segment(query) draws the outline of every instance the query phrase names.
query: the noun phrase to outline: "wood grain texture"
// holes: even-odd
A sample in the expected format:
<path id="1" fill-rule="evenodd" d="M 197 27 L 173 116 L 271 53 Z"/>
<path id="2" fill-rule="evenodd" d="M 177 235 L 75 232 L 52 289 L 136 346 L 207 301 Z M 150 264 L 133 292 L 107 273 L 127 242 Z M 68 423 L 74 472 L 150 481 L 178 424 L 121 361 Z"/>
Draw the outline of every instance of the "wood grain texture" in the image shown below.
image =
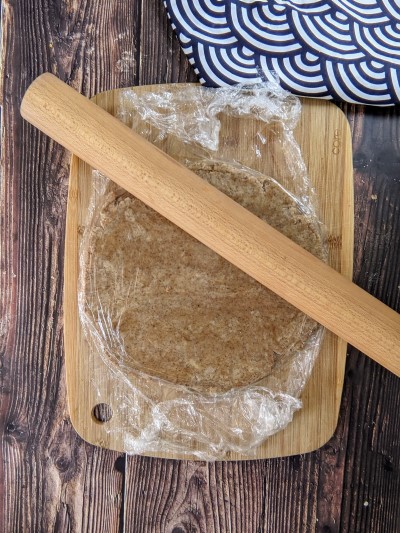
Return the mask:
<path id="1" fill-rule="evenodd" d="M 128 457 L 97 449 L 82 442 L 72 430 L 66 412 L 63 352 L 61 329 L 62 315 L 63 239 L 66 202 L 67 155 L 21 121 L 18 112 L 21 97 L 29 83 L 42 71 L 50 70 L 89 96 L 104 90 L 141 83 L 195 81 L 168 26 L 161 0 L 119 0 L 4 0 L 3 5 L 3 100 L 1 219 L 2 276 L 1 281 L 1 367 L 0 426 L 1 436 L 0 523 L 4 532 L 47 531 L 122 531 L 183 533 L 187 531 L 308 532 L 397 533 L 400 516 L 398 497 L 400 490 L 400 380 L 350 348 L 339 425 L 331 441 L 315 453 L 284 459 L 237 463 L 218 463 L 206 466 L 195 463 Z M 400 108 L 382 110 L 344 105 L 353 133 L 356 205 L 355 256 L 355 281 L 399 311 L 400 261 L 399 224 Z"/>
<path id="2" fill-rule="evenodd" d="M 133 398 L 130 386 L 117 380 L 96 349 L 90 346 L 82 330 L 78 312 L 78 277 L 81 243 L 96 186 L 93 181 L 93 169 L 76 156 L 72 156 L 66 228 L 64 304 L 65 310 L 64 326 L 69 412 L 74 426 L 80 435 L 89 442 L 120 451 L 128 451 L 135 436 L 129 420 L 130 412 L 120 398 Z M 303 151 L 311 182 L 318 198 L 318 213 L 327 233 L 329 264 L 351 280 L 353 257 L 353 180 L 350 131 L 344 115 L 331 103 L 304 99 L 301 119 L 296 130 L 296 137 Z M 308 452 L 318 448 L 330 439 L 336 427 L 343 382 L 346 344 L 328 331 L 311 378 L 302 395 L 303 409 L 295 414 L 293 423 L 285 430 L 268 439 L 255 453 L 255 458 L 267 458 Z M 234 159 L 269 176 L 273 176 L 290 189 L 285 159 L 281 152 L 280 143 L 272 143 L 255 151 L 251 149 L 252 140 L 245 133 L 255 127 L 254 121 L 247 123 L 245 119 L 236 120 L 221 114 L 220 157 L 225 157 L 228 161 Z M 114 90 L 94 96 L 94 102 L 112 114 L 116 114 L 121 104 L 120 91 Z M 178 160 L 184 160 L 191 155 L 185 144 L 166 137 L 161 148 Z M 92 408 L 98 401 L 105 402 L 112 407 L 113 417 L 106 424 L 98 424 L 91 415 Z M 172 90 L 175 86 L 162 85 L 133 88 L 136 93 Z M 159 457 L 186 458 L 182 454 L 165 449 L 154 454 Z M 331 152 L 335 134 L 340 136 L 342 149 L 338 155 Z M 228 453 L 226 459 L 244 459 L 242 455 Z M 177 393 L 165 387 L 169 399 Z M 268 128 L 262 123 L 263 134 L 268 137 Z M 322 131 L 325 143 L 318 142 Z M 133 111 L 126 107 L 125 112 L 129 115 Z M 230 142 L 232 138 L 241 140 L 234 143 Z"/>

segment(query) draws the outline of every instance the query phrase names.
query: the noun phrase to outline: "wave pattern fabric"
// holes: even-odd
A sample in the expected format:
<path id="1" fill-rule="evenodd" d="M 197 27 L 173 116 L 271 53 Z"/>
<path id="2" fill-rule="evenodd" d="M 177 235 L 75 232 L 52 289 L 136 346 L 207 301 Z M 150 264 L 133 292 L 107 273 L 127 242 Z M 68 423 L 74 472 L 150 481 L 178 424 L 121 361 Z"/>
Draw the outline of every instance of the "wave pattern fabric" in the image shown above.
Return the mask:
<path id="1" fill-rule="evenodd" d="M 201 82 L 208 86 L 221 86 L 242 83 L 253 83 L 278 77 L 282 86 L 295 94 L 367 104 L 388 105 L 400 102 L 400 0 L 168 0 L 164 0 L 168 15 L 177 34 L 184 51 L 195 68 Z"/>

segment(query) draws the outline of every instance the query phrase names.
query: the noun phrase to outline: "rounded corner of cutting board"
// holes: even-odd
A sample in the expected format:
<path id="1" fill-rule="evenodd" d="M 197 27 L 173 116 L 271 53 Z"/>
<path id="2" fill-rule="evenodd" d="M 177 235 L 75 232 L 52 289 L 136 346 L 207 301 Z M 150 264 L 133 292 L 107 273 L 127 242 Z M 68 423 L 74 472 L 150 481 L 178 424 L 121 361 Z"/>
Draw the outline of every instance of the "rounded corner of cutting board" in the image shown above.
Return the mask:
<path id="1" fill-rule="evenodd" d="M 91 444 L 121 452 L 125 452 L 123 437 L 110 439 L 109 428 L 88 420 L 88 413 L 81 407 L 88 397 L 86 388 L 90 387 L 90 374 L 82 376 L 77 372 L 76 365 L 80 365 L 77 342 L 71 339 L 71 335 L 76 335 L 78 324 L 77 294 L 78 258 L 78 217 L 80 206 L 80 189 L 82 182 L 77 175 L 83 170 L 88 173 L 89 168 L 81 164 L 77 157 L 72 155 L 70 175 L 70 191 L 68 199 L 66 245 L 66 261 L 64 279 L 65 302 L 69 302 L 65 312 L 65 344 L 68 400 L 72 425 L 77 432 L 83 439 Z M 284 430 L 268 439 L 259 449 L 254 459 L 296 455 L 311 452 L 323 446 L 333 435 L 337 425 L 344 374 L 344 367 L 346 355 L 346 345 L 328 332 L 329 354 L 335 359 L 333 363 L 327 360 L 317 363 L 307 386 L 311 385 L 311 399 L 306 401 L 313 406 L 311 414 L 305 416 L 304 409 L 297 413 L 292 423 Z M 322 138 L 320 132 L 320 118 L 322 117 L 326 133 L 326 143 L 330 143 L 334 140 L 335 128 L 339 128 L 342 135 L 341 140 L 343 148 L 335 159 L 335 171 L 330 170 L 332 179 L 336 179 L 337 169 L 342 170 L 343 187 L 347 194 L 336 207 L 340 210 L 339 219 L 349 221 L 345 229 L 346 237 L 343 241 L 342 249 L 337 252 L 339 264 L 347 266 L 341 271 L 351 278 L 352 250 L 352 240 L 351 223 L 353 219 L 351 145 L 351 137 L 349 123 L 343 112 L 334 103 L 323 100 L 311 99 L 302 99 L 304 114 L 301 120 L 309 121 L 313 124 L 300 124 L 302 139 L 307 139 L 308 156 L 315 141 L 318 151 Z M 110 112 L 115 112 L 116 95 L 124 88 L 100 93 L 93 98 L 96 103 Z M 324 147 L 325 167 L 320 165 L 322 157 L 312 157 L 310 174 L 319 175 L 322 168 L 329 168 L 328 158 L 332 159 L 332 144 Z M 145 86 L 131 89 L 141 91 L 177 88 L 181 84 L 172 84 L 165 86 Z M 175 457 L 169 453 L 147 455 L 170 458 Z M 232 454 L 232 460 L 248 459 L 248 457 Z M 176 456 L 177 459 L 196 459 L 196 456 Z M 326 365 L 332 372 L 331 377 L 324 374 Z M 312 141 L 308 139 L 310 130 L 315 133 Z M 325 176 L 318 176 L 322 182 L 326 181 Z M 335 187 L 331 184 L 331 191 L 335 191 Z M 310 420 L 315 415 L 316 421 Z M 316 393 L 318 398 L 312 398 Z M 325 353 L 322 357 L 330 356 Z"/>
<path id="2" fill-rule="evenodd" d="M 119 453 L 124 453 L 125 451 L 122 446 L 118 447 L 114 441 L 110 440 L 109 431 L 108 433 L 107 423 L 103 424 L 94 422 L 90 414 L 90 421 L 84 425 L 82 423 L 82 417 L 78 414 L 74 414 L 73 409 L 69 406 L 70 421 L 73 428 L 79 437 L 87 443 L 93 446 L 95 446 Z"/>

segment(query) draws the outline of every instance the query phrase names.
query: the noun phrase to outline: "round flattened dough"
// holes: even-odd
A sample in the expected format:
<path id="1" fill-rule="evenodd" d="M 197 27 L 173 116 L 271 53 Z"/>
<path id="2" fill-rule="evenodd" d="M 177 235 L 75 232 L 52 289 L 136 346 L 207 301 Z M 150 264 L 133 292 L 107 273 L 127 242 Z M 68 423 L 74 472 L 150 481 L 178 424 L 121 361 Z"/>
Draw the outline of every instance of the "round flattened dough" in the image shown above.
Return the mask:
<path id="1" fill-rule="evenodd" d="M 87 313 L 97 331 L 113 353 L 113 359 L 124 365 L 127 372 L 136 370 L 204 392 L 224 391 L 256 382 L 269 375 L 277 364 L 286 364 L 305 343 L 316 327 L 315 322 L 135 198 L 112 185 L 108 200 L 95 218 L 90 230 L 84 288 Z M 318 257 L 324 258 L 324 246 L 318 224 L 303 213 L 294 199 L 271 179 L 224 163 L 201 162 L 191 165 L 191 169 L 203 178 Z"/>

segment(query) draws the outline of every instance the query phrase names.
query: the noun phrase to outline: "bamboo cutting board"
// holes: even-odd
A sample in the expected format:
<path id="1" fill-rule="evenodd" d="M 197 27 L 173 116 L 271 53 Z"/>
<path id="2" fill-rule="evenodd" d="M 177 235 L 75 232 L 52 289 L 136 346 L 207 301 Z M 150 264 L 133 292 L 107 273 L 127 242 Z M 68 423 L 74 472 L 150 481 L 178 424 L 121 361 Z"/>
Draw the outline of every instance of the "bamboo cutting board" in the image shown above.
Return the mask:
<path id="1" fill-rule="evenodd" d="M 129 387 L 123 382 L 118 383 L 118 396 L 115 395 L 115 384 L 111 371 L 83 336 L 78 315 L 78 299 L 79 247 L 92 193 L 92 168 L 73 155 L 71 163 L 67 217 L 64 291 L 65 313 L 65 346 L 68 398 L 71 420 L 78 433 L 89 443 L 120 451 L 129 451 L 129 418 L 119 406 L 120 399 L 129 394 Z M 352 272 L 353 246 L 353 178 L 350 128 L 344 115 L 334 104 L 319 100 L 303 99 L 302 114 L 296 133 L 313 184 L 319 199 L 319 215 L 327 230 L 330 265 L 351 279 Z M 303 409 L 296 413 L 292 422 L 286 429 L 271 437 L 259 447 L 255 457 L 266 458 L 304 453 L 319 448 L 331 437 L 336 427 L 343 384 L 346 344 L 328 331 L 311 377 L 302 395 Z M 237 160 L 270 176 L 281 176 L 280 182 L 285 185 L 281 162 L 280 144 L 268 143 L 268 153 L 256 156 L 244 131 L 255 124 L 223 116 L 221 134 L 222 155 L 226 158 Z M 112 114 L 116 113 L 121 89 L 97 95 L 93 100 Z M 135 91 L 161 91 L 166 86 L 136 87 Z M 173 156 L 177 149 L 174 143 L 166 141 L 163 148 Z M 239 454 L 229 454 L 226 459 L 244 459 Z M 177 454 L 159 453 L 158 456 L 180 458 Z M 102 404 L 110 407 L 103 409 L 98 408 Z"/>

